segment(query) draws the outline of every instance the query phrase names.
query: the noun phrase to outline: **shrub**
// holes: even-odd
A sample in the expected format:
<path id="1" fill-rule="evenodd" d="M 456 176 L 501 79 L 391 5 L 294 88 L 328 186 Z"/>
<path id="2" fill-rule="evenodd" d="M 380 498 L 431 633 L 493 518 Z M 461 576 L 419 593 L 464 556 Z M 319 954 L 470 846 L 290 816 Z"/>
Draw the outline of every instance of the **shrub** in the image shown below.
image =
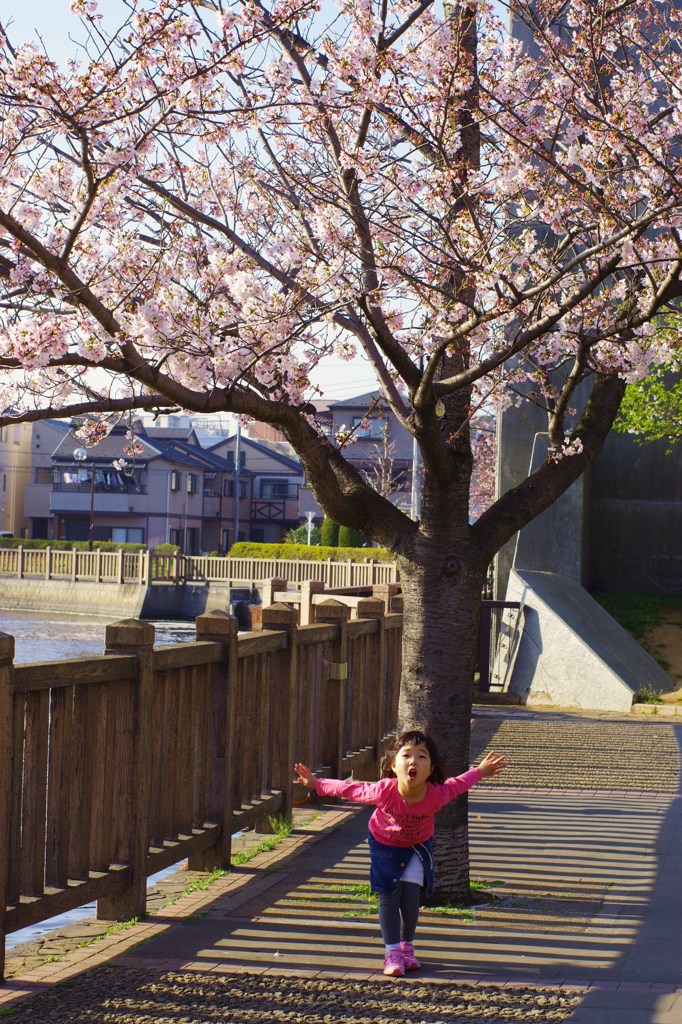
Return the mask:
<path id="1" fill-rule="evenodd" d="M 320 545 L 327 547 L 338 547 L 339 529 L 339 525 L 327 517 L 325 517 L 322 523 L 321 530 Z"/>
<path id="2" fill-rule="evenodd" d="M 338 546 L 346 548 L 360 548 L 365 546 L 366 540 L 359 532 L 349 527 L 340 526 L 338 536 Z"/>
<path id="3" fill-rule="evenodd" d="M 657 705 L 662 703 L 659 693 L 650 686 L 643 686 L 635 696 L 635 702 L 638 703 L 652 704 Z"/>

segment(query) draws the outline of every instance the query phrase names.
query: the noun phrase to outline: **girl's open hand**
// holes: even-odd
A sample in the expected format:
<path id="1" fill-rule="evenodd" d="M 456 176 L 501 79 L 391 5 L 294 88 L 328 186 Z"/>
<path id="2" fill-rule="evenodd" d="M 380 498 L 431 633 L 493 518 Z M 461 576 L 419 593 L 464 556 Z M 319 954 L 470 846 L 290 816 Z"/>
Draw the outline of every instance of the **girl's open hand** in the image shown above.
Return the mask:
<path id="1" fill-rule="evenodd" d="M 507 762 L 505 756 L 498 755 L 491 751 L 478 766 L 479 769 L 484 777 L 494 776 L 507 767 Z"/>
<path id="2" fill-rule="evenodd" d="M 308 788 L 313 789 L 315 788 L 315 776 L 305 764 L 299 763 L 295 763 L 294 768 L 297 777 L 296 781 Z"/>

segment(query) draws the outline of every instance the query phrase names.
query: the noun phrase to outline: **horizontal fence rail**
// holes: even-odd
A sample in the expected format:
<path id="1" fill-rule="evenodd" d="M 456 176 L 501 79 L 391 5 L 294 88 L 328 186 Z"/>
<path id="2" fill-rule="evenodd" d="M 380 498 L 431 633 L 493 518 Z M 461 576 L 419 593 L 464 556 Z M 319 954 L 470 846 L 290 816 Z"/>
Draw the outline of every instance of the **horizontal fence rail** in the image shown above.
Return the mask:
<path id="1" fill-rule="evenodd" d="M 133 619 L 107 626 L 104 655 L 15 667 L 13 637 L 0 633 L 0 779 L 0 851 L 0 978 L 3 970 L 4 935 L 96 899 L 100 918 L 122 920 L 145 912 L 147 876 L 187 857 L 191 869 L 204 870 L 229 866 L 232 835 L 238 830 L 260 824 L 270 815 L 289 815 L 298 786 L 293 782 L 293 764 L 297 759 L 336 776 L 377 777 L 384 737 L 394 732 L 401 665 L 402 614 L 386 611 L 389 602 L 374 596 L 349 603 L 331 598 L 314 605 L 314 622 L 299 626 L 299 611 L 281 602 L 262 609 L 262 631 L 238 635 L 236 619 L 219 610 L 197 617 L 195 642 L 155 648 L 153 625 Z"/>
<path id="2" fill-rule="evenodd" d="M 0 548 L 0 576 L 22 579 L 47 579 L 113 583 L 137 583 L 145 585 L 193 583 L 220 583 L 253 587 L 273 577 L 284 577 L 294 586 L 313 579 L 323 582 L 326 588 L 367 587 L 395 582 L 398 578 L 397 564 L 370 560 L 365 562 L 321 560 L 269 559 L 173 555 L 156 555 L 147 551 L 138 552 L 87 550 L 36 549 L 20 547 Z"/>

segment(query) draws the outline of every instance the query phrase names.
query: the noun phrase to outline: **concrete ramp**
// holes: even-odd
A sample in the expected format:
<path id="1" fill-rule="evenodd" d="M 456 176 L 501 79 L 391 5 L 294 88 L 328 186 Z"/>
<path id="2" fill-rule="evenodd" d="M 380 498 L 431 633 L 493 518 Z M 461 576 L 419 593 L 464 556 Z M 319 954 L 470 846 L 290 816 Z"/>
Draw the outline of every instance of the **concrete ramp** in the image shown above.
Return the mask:
<path id="1" fill-rule="evenodd" d="M 518 635 L 515 639 L 516 652 L 508 688 L 528 705 L 629 712 L 636 692 L 645 686 L 660 691 L 671 689 L 671 678 L 644 649 L 575 581 L 553 573 L 525 570 L 511 570 L 506 600 L 522 602 L 522 611 L 518 621 Z"/>

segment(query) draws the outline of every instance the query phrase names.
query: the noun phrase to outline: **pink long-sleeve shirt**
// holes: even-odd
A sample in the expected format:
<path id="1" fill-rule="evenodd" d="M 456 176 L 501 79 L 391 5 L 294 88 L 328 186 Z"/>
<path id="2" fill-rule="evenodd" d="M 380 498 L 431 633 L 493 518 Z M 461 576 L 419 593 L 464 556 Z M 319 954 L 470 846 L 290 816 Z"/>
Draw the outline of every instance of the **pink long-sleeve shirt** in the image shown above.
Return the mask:
<path id="1" fill-rule="evenodd" d="M 406 847 L 427 841 L 434 833 L 434 817 L 437 811 L 479 782 L 483 776 L 478 768 L 473 768 L 459 776 L 446 779 L 443 784 L 427 783 L 427 792 L 422 801 L 409 805 L 398 792 L 398 780 L 394 778 L 383 778 L 377 782 L 348 781 L 320 778 L 316 779 L 316 791 L 319 795 L 340 797 L 358 803 L 375 805 L 375 810 L 370 819 L 368 828 L 376 840 L 389 846 Z"/>

